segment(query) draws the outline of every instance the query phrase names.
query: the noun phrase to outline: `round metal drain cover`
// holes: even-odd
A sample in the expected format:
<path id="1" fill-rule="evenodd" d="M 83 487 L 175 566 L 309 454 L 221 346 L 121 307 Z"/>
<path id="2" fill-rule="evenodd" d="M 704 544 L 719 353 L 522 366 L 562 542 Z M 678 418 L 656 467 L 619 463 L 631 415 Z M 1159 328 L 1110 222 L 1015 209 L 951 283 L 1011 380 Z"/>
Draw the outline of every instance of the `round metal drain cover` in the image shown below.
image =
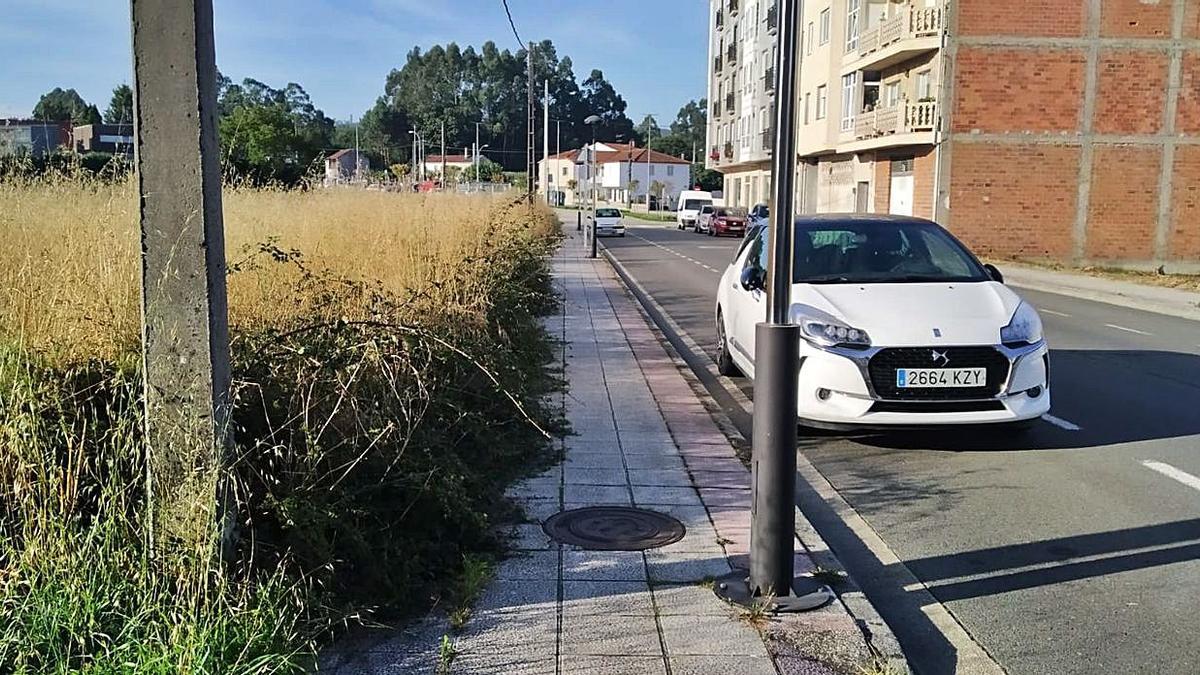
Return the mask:
<path id="1" fill-rule="evenodd" d="M 683 538 L 686 530 L 681 522 L 667 515 L 653 511 L 621 506 L 596 506 L 563 511 L 552 516 L 543 523 L 543 528 L 547 535 L 556 541 L 590 550 L 619 550 L 636 551 L 662 547 L 676 542 Z"/>

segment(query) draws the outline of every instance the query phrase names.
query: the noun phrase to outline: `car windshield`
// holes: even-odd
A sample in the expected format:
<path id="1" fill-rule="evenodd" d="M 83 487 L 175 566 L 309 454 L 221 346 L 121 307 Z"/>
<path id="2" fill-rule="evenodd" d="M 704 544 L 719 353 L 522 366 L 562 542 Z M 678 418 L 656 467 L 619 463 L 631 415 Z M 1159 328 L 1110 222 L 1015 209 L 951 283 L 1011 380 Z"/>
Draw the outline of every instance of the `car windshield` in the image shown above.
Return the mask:
<path id="1" fill-rule="evenodd" d="M 799 222 L 796 227 L 793 283 L 857 283 L 973 282 L 991 279 L 977 259 L 941 227 L 931 222 L 878 220 L 819 221 Z M 768 254 L 767 237 L 768 229 L 764 228 L 751 255 L 764 267 Z"/>
<path id="2" fill-rule="evenodd" d="M 618 209 L 608 208 L 598 208 L 595 216 L 605 218 L 620 217 L 620 212 Z"/>
<path id="3" fill-rule="evenodd" d="M 688 199 L 684 201 L 683 210 L 700 210 L 703 206 L 707 206 L 712 204 L 711 200 L 693 199 Z"/>
<path id="4" fill-rule="evenodd" d="M 746 209 L 739 207 L 722 207 L 715 210 L 715 215 L 719 216 L 735 218 L 744 218 L 747 214 Z"/>

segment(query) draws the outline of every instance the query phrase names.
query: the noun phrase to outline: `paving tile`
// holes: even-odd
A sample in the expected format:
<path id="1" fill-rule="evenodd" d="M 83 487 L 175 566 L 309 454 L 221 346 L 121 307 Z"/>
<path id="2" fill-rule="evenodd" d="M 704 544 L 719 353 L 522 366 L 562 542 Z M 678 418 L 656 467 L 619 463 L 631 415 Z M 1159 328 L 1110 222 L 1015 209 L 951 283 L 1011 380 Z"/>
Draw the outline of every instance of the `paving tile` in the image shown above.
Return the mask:
<path id="1" fill-rule="evenodd" d="M 731 457 L 720 457 L 682 453 L 682 456 L 690 471 L 695 472 L 714 472 L 739 473 L 747 476 L 746 481 L 749 485 L 749 471 L 737 460 Z"/>
<path id="2" fill-rule="evenodd" d="M 750 489 L 750 473 L 744 470 L 732 471 L 716 471 L 694 470 L 692 474 L 695 485 L 699 487 L 745 489 Z"/>
<path id="3" fill-rule="evenodd" d="M 540 523 L 522 523 L 513 527 L 510 533 L 510 544 L 514 550 L 548 550 L 553 547 L 553 543 L 543 530 Z"/>
<path id="4" fill-rule="evenodd" d="M 564 481 L 569 485 L 615 485 L 622 486 L 628 484 L 625 469 L 612 469 L 569 467 L 564 471 Z"/>
<path id="5" fill-rule="evenodd" d="M 503 580 L 556 580 L 558 576 L 558 551 L 535 551 L 521 552 L 503 561 L 497 566 L 496 579 Z"/>
<path id="6" fill-rule="evenodd" d="M 469 652 L 456 657 L 450 669 L 451 675 L 556 675 L 556 658 L 552 656 L 531 656 L 516 654 L 500 654 Z"/>
<path id="7" fill-rule="evenodd" d="M 640 486 L 636 485 L 632 487 L 634 503 L 640 506 L 645 505 L 687 505 L 702 506 L 701 498 L 694 487 L 649 486 Z"/>
<path id="8" fill-rule="evenodd" d="M 675 469 L 638 469 L 629 471 L 629 481 L 632 485 L 688 487 L 692 485 L 691 479 L 686 471 Z"/>
<path id="9" fill-rule="evenodd" d="M 708 579 L 714 579 L 729 573 L 732 569 L 724 555 L 720 556 L 694 552 L 651 550 L 646 552 L 646 556 L 650 578 L 654 583 L 667 582 L 698 582 Z"/>
<path id="10" fill-rule="evenodd" d="M 672 675 L 710 675 L 717 674 L 758 675 L 775 675 L 776 671 L 769 657 L 765 655 L 757 657 L 720 656 L 673 656 L 669 658 Z M 814 671 L 813 675 L 830 671 L 825 671 Z"/>
<path id="11" fill-rule="evenodd" d="M 700 496 L 705 505 L 710 508 L 731 507 L 749 509 L 751 501 L 751 490 L 742 489 L 699 488 Z"/>
<path id="12" fill-rule="evenodd" d="M 369 652 L 356 654 L 346 659 L 332 672 L 337 675 L 436 675 L 438 664 L 438 652 L 434 646 L 422 651 L 406 652 Z"/>
<path id="13" fill-rule="evenodd" d="M 623 485 L 616 486 L 604 485 L 585 485 L 569 484 L 564 487 L 564 501 L 577 503 L 628 505 L 632 503 L 629 488 Z"/>
<path id="14" fill-rule="evenodd" d="M 526 502 L 520 505 L 526 518 L 533 524 L 539 525 L 546 519 L 562 510 L 557 500 L 536 500 L 538 501 Z"/>
<path id="15" fill-rule="evenodd" d="M 565 470 L 569 472 L 572 468 L 595 468 L 624 469 L 620 452 L 579 452 L 569 449 L 565 462 L 566 466 Z"/>
<path id="16" fill-rule="evenodd" d="M 605 551 L 563 550 L 563 581 L 644 581 L 646 577 L 646 570 L 643 553 L 634 551 Z"/>
<path id="17" fill-rule="evenodd" d="M 693 616 L 670 615 L 658 617 L 668 656 L 697 655 L 706 656 L 760 656 L 769 663 L 765 645 L 757 630 L 738 618 L 707 615 Z"/>
<path id="18" fill-rule="evenodd" d="M 661 656 L 585 656 L 563 655 L 560 660 L 561 675 L 666 675 L 664 660 Z"/>
<path id="19" fill-rule="evenodd" d="M 614 616 L 634 615 L 639 616 L 651 616 L 655 613 L 652 598 L 647 582 L 643 581 L 632 582 L 616 581 L 563 581 L 563 614 L 602 614 Z"/>
<path id="20" fill-rule="evenodd" d="M 662 656 L 662 649 L 654 616 L 623 616 L 617 617 L 602 615 L 564 614 L 561 634 L 560 653 L 564 655 L 624 655 Z"/>
<path id="21" fill-rule="evenodd" d="M 558 583 L 556 579 L 535 580 L 516 580 L 500 579 L 492 582 L 475 603 L 473 609 L 475 613 L 492 612 L 499 614 L 508 614 L 526 612 L 533 610 L 556 611 L 558 591 Z"/>
<path id="22" fill-rule="evenodd" d="M 684 465 L 683 461 L 677 454 L 647 454 L 627 453 L 624 457 L 626 467 L 631 470 L 638 469 L 667 469 L 684 470 Z"/>
<path id="23" fill-rule="evenodd" d="M 557 499 L 559 496 L 559 486 L 557 482 L 553 483 L 543 481 L 538 483 L 532 483 L 526 482 L 515 484 L 506 491 L 506 496 L 514 499 L 527 500 L 550 499 Z"/>
<path id="24" fill-rule="evenodd" d="M 736 616 L 736 610 L 717 596 L 710 586 L 691 583 L 687 584 L 677 584 L 655 585 L 654 594 L 658 616 L 713 616 L 727 618 Z"/>

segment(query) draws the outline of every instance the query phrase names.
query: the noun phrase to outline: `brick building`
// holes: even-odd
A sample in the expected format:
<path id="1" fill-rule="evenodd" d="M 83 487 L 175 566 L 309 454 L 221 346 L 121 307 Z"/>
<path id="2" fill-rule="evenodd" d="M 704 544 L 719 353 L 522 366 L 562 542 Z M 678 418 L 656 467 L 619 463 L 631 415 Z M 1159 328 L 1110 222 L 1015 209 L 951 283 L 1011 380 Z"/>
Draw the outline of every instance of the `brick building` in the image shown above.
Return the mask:
<path id="1" fill-rule="evenodd" d="M 1200 0 L 1041 0 L 1025 2 L 989 0 L 810 0 L 802 4 L 799 32 L 802 56 L 798 100 L 800 172 L 797 183 L 799 208 L 808 212 L 864 210 L 933 217 L 985 255 L 1200 272 Z M 740 0 L 746 6 L 776 0 Z M 731 0 L 712 0 L 714 8 Z"/>

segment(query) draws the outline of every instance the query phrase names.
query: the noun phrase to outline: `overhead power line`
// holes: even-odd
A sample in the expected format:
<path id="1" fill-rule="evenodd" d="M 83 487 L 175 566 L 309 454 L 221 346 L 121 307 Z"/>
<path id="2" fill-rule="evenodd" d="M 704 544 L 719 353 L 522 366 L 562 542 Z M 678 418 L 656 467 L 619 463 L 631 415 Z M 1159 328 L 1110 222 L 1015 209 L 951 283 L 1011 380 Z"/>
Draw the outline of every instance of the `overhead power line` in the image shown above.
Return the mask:
<path id="1" fill-rule="evenodd" d="M 524 48 L 525 44 L 518 32 L 508 4 L 508 0 L 502 0 L 503 5 L 511 28 L 514 35 L 520 48 Z"/>

